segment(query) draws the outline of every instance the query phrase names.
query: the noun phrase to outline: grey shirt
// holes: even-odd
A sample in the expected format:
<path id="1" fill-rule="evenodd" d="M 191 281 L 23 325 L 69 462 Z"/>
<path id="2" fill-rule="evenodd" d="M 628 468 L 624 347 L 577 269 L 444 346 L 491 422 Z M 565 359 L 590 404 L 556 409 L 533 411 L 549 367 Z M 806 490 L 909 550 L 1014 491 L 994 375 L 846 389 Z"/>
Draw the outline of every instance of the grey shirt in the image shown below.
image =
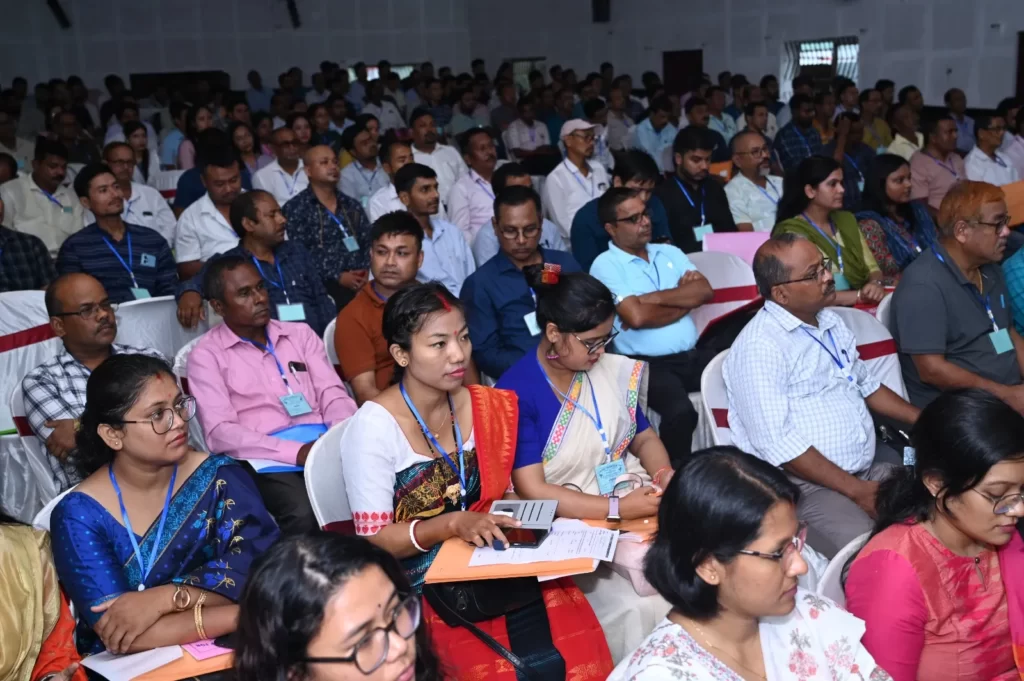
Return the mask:
<path id="1" fill-rule="evenodd" d="M 983 294 L 966 278 L 940 244 L 917 257 L 905 270 L 893 297 L 891 312 L 891 329 L 898 347 L 902 371 L 911 402 L 922 409 L 941 393 L 939 389 L 923 382 L 912 359 L 913 355 L 941 354 L 952 364 L 986 379 L 1005 385 L 1021 384 L 1021 371 L 1014 348 L 998 354 L 989 335 L 993 333 L 993 324 L 987 313 L 984 301 L 988 300 L 997 328 L 1009 331 L 1013 328 L 1012 313 L 1003 272 L 998 264 L 988 264 L 981 267 Z"/>

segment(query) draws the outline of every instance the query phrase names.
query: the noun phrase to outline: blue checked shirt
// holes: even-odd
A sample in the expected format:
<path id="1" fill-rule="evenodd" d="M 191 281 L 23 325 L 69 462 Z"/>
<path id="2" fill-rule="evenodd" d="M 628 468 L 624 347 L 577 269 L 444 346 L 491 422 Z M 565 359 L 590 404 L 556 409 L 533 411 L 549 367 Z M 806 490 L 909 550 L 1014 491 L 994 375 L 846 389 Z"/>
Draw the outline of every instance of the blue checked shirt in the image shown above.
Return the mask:
<path id="1" fill-rule="evenodd" d="M 1014 325 L 1018 332 L 1024 334 L 1024 249 L 1020 249 L 1008 259 L 1002 265 L 1007 288 L 1010 299 Z"/>
<path id="2" fill-rule="evenodd" d="M 310 185 L 283 206 L 282 211 L 287 219 L 287 237 L 301 244 L 311 254 L 318 274 L 322 280 L 337 281 L 343 272 L 355 270 L 367 270 L 369 265 L 370 231 L 371 225 L 359 202 L 337 191 L 337 211 L 334 216 L 341 222 L 342 227 L 332 218 L 330 212 L 319 202 Z M 344 245 L 345 236 L 354 236 L 358 243 L 358 250 L 351 252 Z"/>
<path id="3" fill-rule="evenodd" d="M 802 160 L 813 155 L 818 155 L 822 153 L 823 146 L 820 135 L 813 126 L 804 131 L 800 129 L 792 122 L 782 128 L 778 133 L 774 142 L 773 149 L 776 153 L 784 170 L 788 172 L 794 170 Z"/>
<path id="4" fill-rule="evenodd" d="M 53 262 L 43 241 L 34 235 L 19 232 L 0 226 L 0 292 L 43 289 L 57 276 Z"/>

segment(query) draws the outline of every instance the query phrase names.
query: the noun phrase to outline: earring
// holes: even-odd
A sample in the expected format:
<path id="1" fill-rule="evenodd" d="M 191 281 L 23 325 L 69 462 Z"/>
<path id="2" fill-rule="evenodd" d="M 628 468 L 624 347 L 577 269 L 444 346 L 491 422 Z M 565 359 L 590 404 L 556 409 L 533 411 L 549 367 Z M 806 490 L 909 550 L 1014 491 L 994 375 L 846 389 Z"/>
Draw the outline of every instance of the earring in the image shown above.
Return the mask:
<path id="1" fill-rule="evenodd" d="M 399 362 L 399 365 L 404 368 L 407 366 L 408 362 L 407 360 L 403 360 Z"/>
<path id="2" fill-rule="evenodd" d="M 560 354 L 556 351 L 552 348 L 544 357 L 548 360 L 556 360 L 560 358 Z"/>
<path id="3" fill-rule="evenodd" d="M 114 441 L 114 446 L 119 447 L 121 446 L 121 442 L 119 440 L 115 440 L 117 441 Z"/>

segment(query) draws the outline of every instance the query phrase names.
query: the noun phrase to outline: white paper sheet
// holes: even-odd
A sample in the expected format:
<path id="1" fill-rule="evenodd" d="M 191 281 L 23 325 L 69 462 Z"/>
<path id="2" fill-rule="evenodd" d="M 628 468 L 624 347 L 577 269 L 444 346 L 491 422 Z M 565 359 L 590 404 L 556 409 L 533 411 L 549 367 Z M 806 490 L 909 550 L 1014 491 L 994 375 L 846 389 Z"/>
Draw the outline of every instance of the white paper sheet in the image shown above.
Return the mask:
<path id="1" fill-rule="evenodd" d="M 123 655 L 115 655 L 105 651 L 101 653 L 83 658 L 81 664 L 106 678 L 110 681 L 128 681 L 171 663 L 183 656 L 183 651 L 179 645 L 157 648 L 152 650 L 135 654 Z"/>
<path id="2" fill-rule="evenodd" d="M 557 561 L 581 558 L 608 561 L 612 560 L 617 545 L 618 531 L 591 527 L 580 521 L 556 521 L 551 532 L 537 548 L 515 548 L 499 551 L 487 547 L 475 549 L 469 563 L 470 567 L 502 565 L 518 565 L 549 561 Z"/>

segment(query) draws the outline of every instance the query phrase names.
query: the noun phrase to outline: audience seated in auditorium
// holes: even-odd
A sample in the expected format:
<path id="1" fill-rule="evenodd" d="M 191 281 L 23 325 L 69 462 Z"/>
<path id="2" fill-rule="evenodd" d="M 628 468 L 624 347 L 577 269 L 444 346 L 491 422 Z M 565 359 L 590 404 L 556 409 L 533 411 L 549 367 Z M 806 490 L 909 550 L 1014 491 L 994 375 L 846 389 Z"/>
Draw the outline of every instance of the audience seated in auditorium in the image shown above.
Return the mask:
<path id="1" fill-rule="evenodd" d="M 537 103 L 530 95 L 519 98 L 517 106 L 518 117 L 509 124 L 505 136 L 508 154 L 536 174 L 547 175 L 561 159 L 561 152 L 553 145 L 547 125 L 537 119 L 536 114 Z"/>
<path id="2" fill-rule="evenodd" d="M 130 121 L 140 121 L 139 105 L 126 93 L 115 106 L 114 113 L 106 130 L 103 142 L 104 147 L 112 142 L 127 142 L 123 126 Z M 147 145 L 152 151 L 156 152 L 158 148 L 158 136 L 155 130 L 149 122 L 144 122 L 147 133 Z"/>
<path id="3" fill-rule="evenodd" d="M 351 387 L 359 404 L 372 399 L 391 384 L 394 366 L 394 360 L 387 348 L 382 329 L 384 307 L 388 299 L 397 291 L 416 283 L 416 277 L 423 260 L 423 231 L 416 219 L 404 210 L 386 214 L 375 222 L 371 230 L 370 271 L 373 277 L 361 289 L 354 299 L 339 312 L 333 338 L 326 340 L 334 345 L 344 379 Z"/>
<path id="4" fill-rule="evenodd" d="M 123 200 L 123 210 L 120 216 L 125 222 L 154 230 L 158 233 L 170 244 L 174 242 L 176 219 L 167 202 L 157 189 L 151 186 L 133 181 L 135 159 L 131 149 L 126 143 L 113 142 L 103 150 L 103 161 L 114 175 Z M 83 217 L 84 224 L 91 224 L 96 218 L 86 210 Z"/>
<path id="5" fill-rule="evenodd" d="M 672 167 L 664 167 L 665 151 L 672 146 L 678 132 L 677 127 L 668 122 L 673 108 L 667 97 L 657 97 L 651 103 L 647 118 L 637 125 L 634 132 L 634 142 L 631 146 L 639 148 L 649 154 L 658 165 L 659 173 L 672 172 Z"/>
<path id="6" fill-rule="evenodd" d="M 217 159 L 221 163 L 227 163 L 229 157 L 236 155 L 232 142 L 225 132 L 216 128 L 205 130 L 198 138 L 197 151 L 197 166 L 182 173 L 178 181 L 172 206 L 173 213 L 180 218 L 184 211 L 200 199 L 208 192 L 203 171 L 208 164 L 205 159 Z M 243 163 L 240 169 L 241 189 L 247 191 L 252 190 L 252 177 L 247 167 Z"/>
<path id="7" fill-rule="evenodd" d="M 542 248 L 540 244 L 542 229 L 540 198 L 531 187 L 512 186 L 503 189 L 492 205 L 494 216 L 491 224 L 484 228 L 493 231 L 500 245 L 500 251 L 467 277 L 460 294 L 465 307 L 476 364 L 484 374 L 497 379 L 513 364 L 536 347 L 541 331 L 536 320 L 536 294 L 523 276 L 524 267 L 542 265 L 566 272 L 578 272 L 580 268 L 573 256 L 564 251 Z"/>
<path id="8" fill-rule="evenodd" d="M 809 95 L 797 93 L 790 100 L 789 107 L 792 112 L 792 120 L 781 128 L 773 143 L 773 148 L 783 169 L 787 172 L 795 171 L 804 159 L 822 152 L 823 142 L 818 130 L 814 127 L 815 111 L 814 101 Z"/>
<path id="9" fill-rule="evenodd" d="M 718 86 L 713 86 L 707 89 L 706 100 L 709 117 L 708 127 L 721 135 L 727 145 L 737 131 L 736 121 L 734 117 L 724 112 L 726 105 L 726 91 Z"/>
<path id="10" fill-rule="evenodd" d="M 380 143 L 379 158 L 381 165 L 389 180 L 388 184 L 377 190 L 370 196 L 366 210 L 369 220 L 373 223 L 382 216 L 388 213 L 396 211 L 404 211 L 405 207 L 399 199 L 393 183 L 395 174 L 400 168 L 413 161 L 412 149 L 410 140 L 399 139 L 392 135 L 381 137 Z"/>
<path id="11" fill-rule="evenodd" d="M 1021 109 L 1021 105 L 1020 101 L 1013 97 L 1007 97 L 1000 101 L 996 108 L 996 115 L 1004 119 L 1007 128 L 1004 132 L 1002 142 L 999 150 L 1005 153 L 1007 149 L 1013 142 L 1014 131 L 1010 123 L 1016 120 Z"/>
<path id="12" fill-rule="evenodd" d="M 66 238 L 80 229 L 83 223 L 82 208 L 70 187 L 64 185 L 67 172 L 67 150 L 63 144 L 41 137 L 36 142 L 31 172 L 4 183 L 0 188 L 0 200 L 4 205 L 3 226 L 39 237 L 54 256 Z"/>
<path id="13" fill-rule="evenodd" d="M 627 110 L 627 99 L 621 88 L 613 85 L 609 93 L 607 101 L 608 107 L 607 128 L 609 148 L 613 151 L 622 151 L 631 147 L 631 138 L 635 125 Z"/>
<path id="14" fill-rule="evenodd" d="M 54 114 L 53 133 L 57 139 L 68 148 L 68 162 L 86 164 L 101 161 L 100 149 L 90 135 L 83 130 L 78 118 L 72 110 L 59 110 Z M 28 167 L 32 157 L 32 146 L 30 146 L 23 166 Z M 22 163 L 22 159 L 20 156 L 17 162 Z M 159 171 L 159 165 L 154 169 Z M 0 150 L 2 150 L 2 143 L 0 143 Z"/>
<path id="15" fill-rule="evenodd" d="M 911 435 L 916 463 L 895 473 L 877 492 L 878 521 L 873 535 L 851 563 L 845 585 L 848 610 L 866 622 L 864 645 L 895 681 L 979 679 L 1019 679 L 1022 663 L 1014 658 L 1024 640 L 1024 601 L 1019 580 L 1024 546 L 1015 525 L 1023 514 L 1021 492 L 1024 487 L 1024 467 L 1019 444 L 1024 438 L 1024 419 L 1009 406 L 983 390 L 957 390 L 942 394 L 923 411 Z"/>
<path id="16" fill-rule="evenodd" d="M 828 260 L 811 241 L 795 233 L 776 234 L 757 251 L 753 266 L 759 291 L 767 303 L 739 334 L 723 364 L 723 375 L 729 401 L 729 425 L 735 445 L 775 466 L 781 466 L 801 488 L 798 512 L 811 529 L 810 545 L 830 558 L 851 540 L 871 529 L 878 483 L 899 459 L 884 443 L 876 443 L 875 427 L 868 408 L 900 423 L 914 423 L 919 411 L 873 377 L 857 351 L 857 340 L 838 314 L 825 308 L 835 303 L 836 287 Z"/>
<path id="17" fill-rule="evenodd" d="M 537 294 L 535 323 L 541 331 L 539 347 L 530 350 L 503 375 L 496 387 L 516 392 L 520 409 L 513 482 L 518 497 L 529 499 L 556 499 L 560 517 L 605 520 L 646 518 L 657 513 L 661 490 L 673 476 L 667 450 L 646 419 L 648 375 L 646 363 L 606 352 L 614 334 L 615 305 L 610 291 L 589 274 L 555 270 L 546 264 L 528 266 L 520 276 Z M 638 597 L 627 579 L 605 566 L 593 574 L 576 578 L 601 623 L 615 660 L 621 660 L 665 614 L 669 607 L 663 599 Z"/>
<path id="18" fill-rule="evenodd" d="M 31 165 L 34 155 L 35 142 L 17 136 L 16 132 L 17 120 L 5 109 L 0 108 L 0 153 L 8 154 L 15 159 L 19 168 L 27 170 Z"/>
<path id="19" fill-rule="evenodd" d="M 998 187 L 1018 181 L 1020 177 L 1016 168 L 1000 148 L 1008 126 L 1004 117 L 987 115 L 977 116 L 975 124 L 976 145 L 965 158 L 966 175 L 969 180 L 991 184 Z"/>
<path id="20" fill-rule="evenodd" d="M 494 212 L 493 208 L 495 193 L 491 185 L 492 177 L 498 162 L 495 142 L 488 128 L 476 128 L 463 133 L 459 138 L 464 160 L 469 168 L 469 172 L 461 176 L 454 184 L 447 199 L 449 220 L 459 228 L 468 244 L 472 245 L 478 232 L 489 227 Z"/>
<path id="21" fill-rule="evenodd" d="M 323 340 L 307 324 L 272 320 L 266 284 L 251 261 L 240 256 L 225 256 L 208 265 L 202 288 L 215 310 L 225 321 L 203 335 L 188 357 L 188 387 L 200 405 L 200 419 L 208 447 L 245 462 L 257 472 L 256 482 L 265 503 L 285 534 L 294 534 L 318 528 L 308 499 L 301 469 L 314 443 L 328 428 L 352 415 L 356 408 L 326 356 Z"/>
<path id="22" fill-rule="evenodd" d="M 732 217 L 739 231 L 770 232 L 775 224 L 776 213 L 783 189 L 783 178 L 771 174 L 771 144 L 758 130 L 743 130 L 732 139 L 732 161 L 735 173 L 724 188 Z"/>
<path id="23" fill-rule="evenodd" d="M 312 125 L 311 145 L 328 145 L 336 154 L 341 153 L 342 147 L 341 133 L 334 129 L 331 117 L 331 106 L 340 100 L 344 103 L 343 99 L 331 97 L 324 103 L 318 103 L 311 105 L 307 113 Z"/>
<path id="24" fill-rule="evenodd" d="M 592 159 L 595 149 L 595 125 L 581 119 L 573 119 L 563 124 L 559 136 L 566 148 L 566 158 L 547 176 L 543 189 L 543 203 L 545 211 L 560 230 L 566 241 L 570 238 L 572 223 L 576 213 L 584 204 L 598 197 L 610 186 L 607 172 L 603 166 Z"/>
<path id="25" fill-rule="evenodd" d="M 175 230 L 174 250 L 178 265 L 178 274 L 182 281 L 195 275 L 202 268 L 202 263 L 211 259 L 214 255 L 228 251 L 237 245 L 238 237 L 230 224 L 230 205 L 243 190 L 241 165 L 231 148 L 222 147 L 209 150 L 209 154 L 201 156 L 201 178 L 207 192 L 180 215 Z"/>
<path id="26" fill-rule="evenodd" d="M 707 101 L 699 96 L 692 96 L 686 102 L 683 109 L 686 119 L 686 125 L 679 124 L 683 127 L 690 127 L 703 129 L 706 136 L 712 140 L 713 148 L 711 159 L 711 163 L 719 163 L 729 160 L 731 156 L 730 145 L 722 135 L 708 126 L 710 118 Z M 673 157 L 673 166 L 675 161 Z"/>
<path id="27" fill-rule="evenodd" d="M 421 596 L 411 591 L 409 581 L 398 562 L 391 554 L 365 540 L 326 533 L 281 539 L 253 566 L 247 588 L 240 601 L 235 675 L 250 681 L 271 681 L 293 674 L 297 665 L 343 671 L 340 675 L 357 674 L 371 678 L 432 680 L 441 678 L 436 659 L 428 641 Z M 337 665 L 339 652 L 351 653 L 344 668 Z"/>
<path id="28" fill-rule="evenodd" d="M 890 109 L 888 119 L 894 134 L 893 142 L 889 146 L 886 152 L 900 156 L 909 161 L 915 152 L 920 151 L 924 145 L 924 136 L 918 130 L 920 118 L 919 111 L 902 102 Z"/>
<path id="29" fill-rule="evenodd" d="M 835 122 L 836 108 L 836 99 L 834 94 L 827 90 L 821 90 L 814 95 L 814 105 L 815 113 L 813 123 L 814 128 L 818 132 L 823 144 L 829 144 L 837 133 Z"/>
<path id="30" fill-rule="evenodd" d="M 196 105 L 189 108 L 185 115 L 186 128 L 184 137 L 178 147 L 176 164 L 179 169 L 188 170 L 199 164 L 198 154 L 200 145 L 200 135 L 204 132 L 213 128 L 215 123 L 213 112 L 207 105 Z"/>
<path id="31" fill-rule="evenodd" d="M 521 115 L 521 103 L 528 98 L 518 96 L 518 89 L 515 83 L 508 80 L 497 84 L 495 89 L 496 103 L 490 111 L 490 125 L 500 132 L 504 132 L 513 126 L 515 122 Z M 539 128 L 544 124 L 536 123 Z M 531 126 L 536 122 L 531 120 Z M 517 107 L 517 98 L 520 105 Z"/>
<path id="32" fill-rule="evenodd" d="M 260 189 L 240 195 L 232 204 L 230 212 L 231 223 L 240 240 L 238 245 L 220 255 L 237 256 L 251 260 L 261 274 L 270 303 L 271 318 L 283 321 L 303 321 L 321 336 L 335 314 L 335 305 L 328 296 L 309 253 L 299 242 L 285 240 L 286 220 L 272 195 Z M 177 289 L 178 307 L 177 318 L 185 328 L 194 328 L 205 315 L 203 281 L 211 260 L 192 278 L 182 283 Z"/>
<path id="33" fill-rule="evenodd" d="M 700 391 L 700 377 L 707 363 L 719 351 L 713 345 L 697 350 L 697 329 L 688 312 L 711 300 L 713 291 L 705 277 L 699 273 L 683 252 L 674 245 L 651 243 L 652 228 L 643 198 L 639 191 L 626 188 L 613 188 L 600 198 L 599 213 L 612 242 L 608 250 L 597 256 L 590 273 L 610 289 L 615 299 L 617 315 L 614 325 L 617 335 L 614 347 L 617 352 L 647 361 L 651 367 L 648 400 L 650 407 L 662 416 L 661 436 L 674 462 L 680 462 L 690 451 L 692 435 L 697 423 L 697 415 L 686 393 Z"/>
<path id="34" fill-rule="evenodd" d="M 797 521 L 801 491 L 776 468 L 732 447 L 717 447 L 696 453 L 672 479 L 659 510 L 659 531 L 650 549 L 645 569 L 648 582 L 673 606 L 671 611 L 638 648 L 609 678 L 613 681 L 655 681 L 684 678 L 702 681 L 752 680 L 797 681 L 814 678 L 892 680 L 860 642 L 865 633 L 865 624 L 831 601 L 798 587 L 798 579 L 809 570 L 801 552 L 805 547 L 806 527 Z"/>
<path id="35" fill-rule="evenodd" d="M 532 188 L 532 179 L 525 167 L 517 163 L 503 163 L 494 172 L 491 178 L 491 189 L 495 195 L 500 194 L 507 186 L 518 186 Z M 500 238 L 489 223 L 479 230 L 472 244 L 472 250 L 476 266 L 479 267 L 498 254 L 500 248 Z M 558 227 L 541 213 L 541 228 L 539 246 L 547 250 L 570 251 L 569 246 Z M 493 204 L 491 208 L 493 218 Z"/>
<path id="36" fill-rule="evenodd" d="M 93 216 L 94 221 L 68 238 L 61 247 L 56 263 L 57 271 L 62 274 L 81 272 L 95 277 L 105 288 L 112 302 L 116 303 L 174 294 L 178 281 L 174 257 L 166 240 L 155 230 L 126 222 L 122 217 L 124 203 L 118 182 L 110 168 L 103 164 L 93 164 L 82 169 L 75 178 L 74 186 L 83 209 Z"/>
<path id="37" fill-rule="evenodd" d="M 157 351 L 114 343 L 117 333 L 116 304 L 111 302 L 101 283 L 90 275 L 76 273 L 57 277 L 46 290 L 46 306 L 52 331 L 62 342 L 62 348 L 56 356 L 30 371 L 22 381 L 27 420 L 33 432 L 42 441 L 53 458 L 49 462 L 56 480 L 63 489 L 77 481 L 73 467 L 68 463 L 68 456 L 74 449 L 79 417 L 85 407 L 86 383 L 91 372 L 110 356 L 118 354 L 147 354 L 163 359 Z"/>
<path id="38" fill-rule="evenodd" d="M 300 100 L 297 101 L 293 111 L 289 114 L 286 120 L 286 127 L 294 131 L 297 148 L 298 157 L 301 161 L 305 154 L 312 146 L 312 126 L 305 112 L 305 103 Z M 280 158 L 279 152 L 276 156 Z"/>
<path id="39" fill-rule="evenodd" d="M 674 142 L 675 173 L 670 181 L 663 181 L 654 191 L 654 196 L 659 199 L 666 209 L 670 231 L 675 245 L 687 253 L 701 250 L 704 235 L 715 232 L 736 232 L 736 227 L 722 183 L 710 175 L 709 171 L 713 149 L 713 140 L 706 130 L 690 126 L 679 132 Z"/>
<path id="40" fill-rule="evenodd" d="M 0 292 L 44 289 L 57 276 L 53 261 L 45 245 L 39 237 L 0 226 Z M 2 222 L 4 206 L 0 200 L 0 222 Z"/>
<path id="41" fill-rule="evenodd" d="M 448 193 L 459 177 L 468 170 L 458 150 L 453 147 L 442 144 L 438 141 L 438 128 L 444 125 L 427 108 L 418 108 L 411 113 L 409 122 L 412 138 L 413 160 L 432 169 L 437 175 L 441 202 L 447 203 Z"/>
<path id="42" fill-rule="evenodd" d="M 157 152 L 147 147 L 147 135 L 146 128 L 138 121 L 130 121 L 124 124 L 125 142 L 133 152 L 133 157 L 135 161 L 132 180 L 140 184 L 151 183 L 160 169 L 159 158 Z"/>
<path id="43" fill-rule="evenodd" d="M 877 154 L 874 149 L 863 143 L 864 128 L 857 113 L 845 112 L 836 117 L 836 134 L 832 141 L 825 145 L 822 151 L 823 156 L 833 158 L 841 164 L 843 171 L 843 184 L 844 188 L 843 209 L 854 212 L 859 209 L 870 166 Z"/>
<path id="44" fill-rule="evenodd" d="M 869 88 L 860 92 L 858 100 L 859 104 L 859 115 L 864 127 L 863 142 L 877 153 L 883 153 L 892 142 L 892 132 L 881 113 L 884 105 L 881 94 L 877 89 Z"/>
<path id="45" fill-rule="evenodd" d="M 944 101 L 948 109 L 948 114 L 954 121 L 957 131 L 957 140 L 956 149 L 966 154 L 973 148 L 976 142 L 975 133 L 975 122 L 973 118 L 966 114 L 967 100 L 965 93 L 960 88 L 952 88 L 944 93 Z"/>
<path id="46" fill-rule="evenodd" d="M 836 294 L 831 297 L 830 305 L 852 306 L 858 303 L 878 304 L 885 295 L 882 274 L 853 213 L 842 210 L 844 190 L 842 168 L 834 159 L 812 155 L 786 176 L 783 197 L 777 212 L 777 223 L 772 234 L 792 233 L 803 236 L 818 248 L 830 269 Z"/>
<path id="47" fill-rule="evenodd" d="M 273 131 L 273 146 L 276 158 L 254 174 L 252 180 L 254 189 L 260 189 L 271 193 L 281 206 L 305 190 L 309 183 L 309 177 L 304 171 L 301 146 L 295 133 L 291 128 L 283 127 Z"/>
<path id="48" fill-rule="evenodd" d="M 1020 368 L 1024 365 L 1024 341 L 1014 327 L 1012 305 L 1007 303 L 1008 289 L 1000 264 L 1011 229 L 1003 192 L 991 184 L 965 181 L 950 189 L 939 211 L 939 240 L 928 255 L 919 258 L 906 269 L 892 299 L 891 328 L 900 353 L 903 375 L 912 403 L 922 408 L 947 389 L 975 387 L 989 391 L 1024 413 L 1024 390 Z"/>
<path id="49" fill-rule="evenodd" d="M 379 150 L 378 139 L 366 125 L 366 120 L 361 116 L 360 121 L 347 128 L 342 135 L 342 146 L 354 159 L 341 170 L 339 188 L 342 193 L 358 202 L 366 210 L 371 195 L 387 186 L 388 182 L 387 172 L 382 172 L 378 157 Z"/>
<path id="50" fill-rule="evenodd" d="M 430 167 L 416 162 L 405 165 L 395 176 L 395 184 L 399 198 L 408 211 L 419 223 L 424 232 L 422 261 L 417 279 L 423 282 L 435 280 L 443 284 L 454 296 L 458 296 L 465 280 L 475 269 L 473 254 L 459 228 L 437 215 L 440 203 L 437 174 Z"/>
<path id="51" fill-rule="evenodd" d="M 544 120 L 547 126 L 552 143 L 557 145 L 557 141 L 561 139 L 560 134 L 565 124 L 575 117 L 573 113 L 575 100 L 573 91 L 571 87 L 562 87 L 554 92 L 553 108 L 547 111 Z"/>
<path id="52" fill-rule="evenodd" d="M 667 214 L 661 200 L 652 194 L 660 176 L 657 165 L 647 153 L 638 148 L 616 153 L 616 162 L 612 175 L 612 187 L 624 187 L 639 191 L 645 203 L 652 225 L 652 241 L 656 243 L 669 243 L 671 239 Z M 573 219 L 571 234 L 573 256 L 584 270 L 588 270 L 598 255 L 608 250 L 610 238 L 598 213 L 599 196 L 581 207 Z"/>
<path id="53" fill-rule="evenodd" d="M 98 366 L 88 381 L 87 396 L 74 461 L 84 480 L 57 504 L 50 521 L 56 571 L 78 614 L 77 646 L 80 653 L 132 653 L 222 636 L 233 632 L 237 626 L 238 602 L 251 562 L 278 539 L 278 529 L 262 504 L 249 474 L 226 456 L 194 451 L 189 445 L 188 422 L 195 414 L 196 400 L 181 393 L 165 361 L 141 355 L 118 354 Z"/>
<path id="54" fill-rule="evenodd" d="M 260 169 L 273 162 L 273 157 L 263 154 L 257 142 L 256 132 L 251 125 L 237 120 L 229 125 L 227 132 L 232 144 L 244 166 L 253 175 Z"/>
<path id="55" fill-rule="evenodd" d="M 1004 143 L 1000 149 L 1004 155 L 1010 162 L 1016 171 L 1019 178 L 1024 178 L 1024 114 L 1021 113 L 1024 109 L 1019 110 L 1015 119 L 1007 119 L 1007 133 L 1011 135 L 1009 141 Z"/>
<path id="56" fill-rule="evenodd" d="M 357 533 L 400 558 L 414 590 L 424 588 L 424 576 L 444 541 L 455 536 L 479 546 L 509 543 L 501 529 L 515 527 L 515 519 L 487 514 L 493 502 L 503 498 L 510 486 L 518 412 L 515 394 L 477 386 L 463 387 L 463 378 L 468 370 L 472 348 L 460 301 L 437 282 L 405 288 L 388 299 L 383 326 L 386 343 L 396 362 L 396 383 L 362 406 L 345 431 L 338 449 L 344 470 L 344 482 Z M 598 620 L 570 578 L 522 584 L 526 605 L 506 615 L 475 623 L 483 632 L 505 642 L 538 679 L 552 680 L 590 674 L 602 679 L 611 671 L 612 661 Z M 432 646 L 447 674 L 460 679 L 471 673 L 505 681 L 516 679 L 515 668 L 465 628 L 448 626 L 438 614 L 435 603 L 444 597 L 428 586 L 424 604 Z M 530 627 L 531 636 L 520 636 L 521 627 Z"/>
<path id="57" fill-rule="evenodd" d="M 168 108 L 169 120 L 172 127 L 166 131 L 161 130 L 161 137 L 158 150 L 161 166 L 168 168 L 177 168 L 179 146 L 186 140 L 188 114 L 189 108 L 185 102 L 171 102 Z"/>
<path id="58" fill-rule="evenodd" d="M 304 167 L 308 180 L 308 186 L 282 207 L 287 223 L 287 237 L 300 244 L 312 255 L 318 275 L 339 309 L 347 303 L 367 280 L 370 223 L 358 201 L 345 195 L 337 189 L 340 175 L 337 157 L 328 146 L 315 146 L 307 152 Z"/>
<path id="59" fill-rule="evenodd" d="M 380 78 L 367 82 L 365 103 L 360 113 L 374 115 L 379 120 L 379 133 L 383 135 L 393 130 L 405 129 L 405 123 L 396 105 L 392 102 L 384 99 L 384 81 Z"/>
<path id="60" fill-rule="evenodd" d="M 901 157 L 886 153 L 873 158 L 867 170 L 867 183 L 859 210 L 856 215 L 860 229 L 886 281 L 897 282 L 905 268 L 924 251 L 934 246 L 937 240 L 936 230 L 930 214 L 922 201 L 911 200 L 912 193 L 911 164 Z"/>
<path id="61" fill-rule="evenodd" d="M 758 133 L 764 137 L 769 145 L 778 132 L 777 124 L 774 115 L 772 115 L 765 101 L 749 102 L 745 107 L 743 116 L 739 121 L 740 131 L 748 129 Z"/>
<path id="62" fill-rule="evenodd" d="M 957 152 L 959 133 L 954 119 L 947 114 L 932 118 L 927 118 L 924 123 L 924 131 L 927 137 L 927 142 L 924 148 L 912 155 L 910 159 L 911 177 L 911 200 L 924 201 L 933 220 L 937 217 L 942 200 L 952 186 L 967 177 L 963 158 Z"/>
<path id="63" fill-rule="evenodd" d="M 458 136 L 474 128 L 485 127 L 489 125 L 490 114 L 486 107 L 478 103 L 475 93 L 471 87 L 466 87 L 456 91 L 453 100 L 453 115 L 448 126 L 449 132 L 454 136 Z"/>

